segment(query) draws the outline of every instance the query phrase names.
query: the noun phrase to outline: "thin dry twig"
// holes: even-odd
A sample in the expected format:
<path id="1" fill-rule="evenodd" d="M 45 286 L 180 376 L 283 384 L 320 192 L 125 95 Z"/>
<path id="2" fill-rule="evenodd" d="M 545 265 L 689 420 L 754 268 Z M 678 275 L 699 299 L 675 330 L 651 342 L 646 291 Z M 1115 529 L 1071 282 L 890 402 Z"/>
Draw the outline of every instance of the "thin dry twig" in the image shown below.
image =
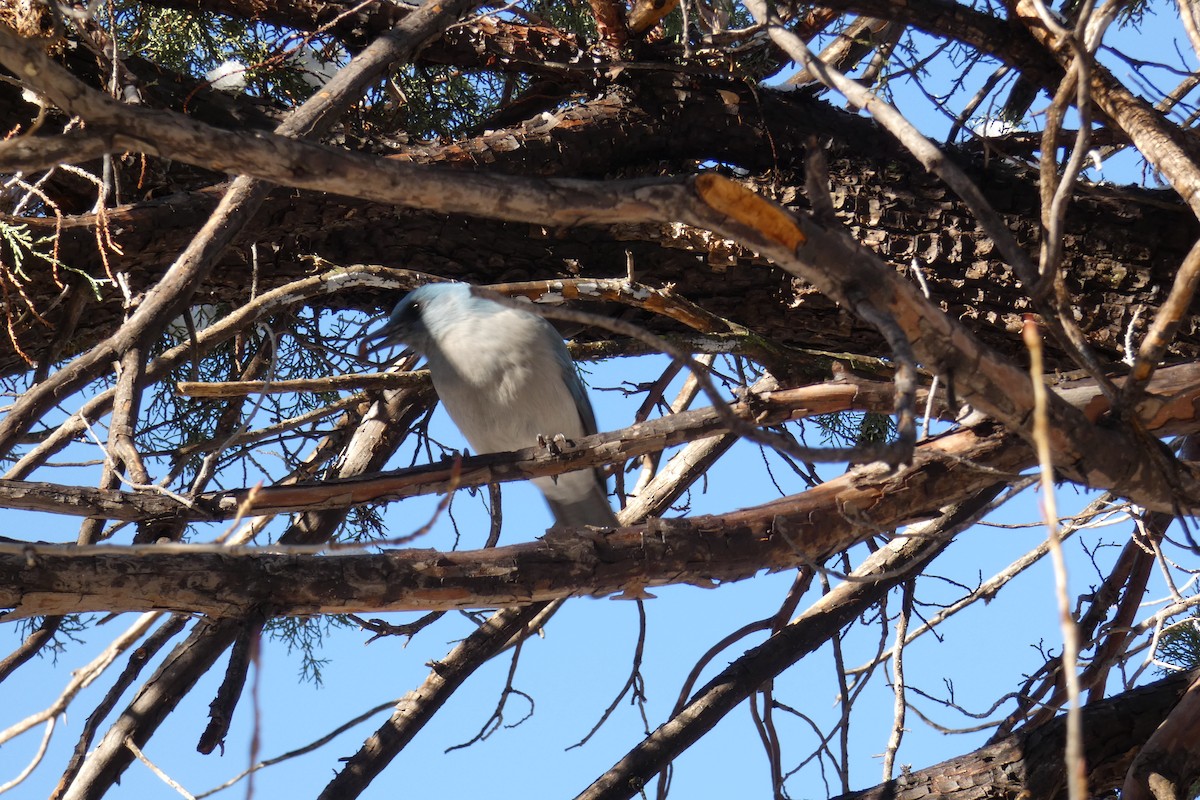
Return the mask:
<path id="1" fill-rule="evenodd" d="M 309 753 L 329 743 L 345 732 L 383 711 L 395 706 L 398 700 L 390 700 L 373 707 L 340 725 L 325 735 L 305 745 L 272 758 L 259 761 L 226 781 L 208 790 L 195 794 L 196 800 L 203 800 L 229 788 L 253 773 L 263 769 Z"/>
<path id="2" fill-rule="evenodd" d="M 20 784 L 29 777 L 41 762 L 47 750 L 57 722 L 57 716 L 46 719 L 43 736 L 36 751 L 24 769 L 15 777 L 0 785 L 0 794 L 6 793 Z"/>
<path id="3" fill-rule="evenodd" d="M 330 376 L 315 378 L 263 381 L 244 380 L 221 382 L 200 382 L 186 381 L 175 384 L 178 395 L 198 398 L 228 398 L 256 394 L 317 393 L 351 390 L 357 391 L 395 389 L 426 385 L 430 379 L 427 369 L 409 372 L 368 373 Z"/>
<path id="4" fill-rule="evenodd" d="M 1048 419 L 1045 408 L 1046 392 L 1043 376 L 1041 339 L 1034 321 L 1028 318 L 1023 327 L 1023 338 L 1030 355 L 1030 369 L 1035 395 L 1034 418 L 1034 440 L 1040 466 L 1042 501 L 1050 552 L 1054 568 L 1057 605 L 1063 637 L 1062 663 L 1068 698 L 1067 739 L 1065 761 L 1070 800 L 1087 800 L 1087 770 L 1083 754 L 1082 714 L 1080 704 L 1081 691 L 1077 664 L 1079 648 L 1078 630 L 1071 611 L 1066 564 L 1059 534 L 1055 495 L 1056 491 Z"/>
<path id="5" fill-rule="evenodd" d="M 597 733 L 609 718 L 626 695 L 632 693 L 630 700 L 638 705 L 646 735 L 651 733 L 645 707 L 644 679 L 641 672 L 647 628 L 647 624 L 644 601 L 640 599 L 635 600 L 639 620 L 637 640 L 632 658 L 630 673 L 625 683 L 588 733 L 575 743 L 564 749 L 569 751 L 583 746 Z"/>
<path id="6" fill-rule="evenodd" d="M 163 771 L 148 758 L 137 746 L 132 739 L 127 738 L 124 743 L 127 748 L 132 752 L 135 757 L 143 763 L 158 777 L 180 795 L 188 800 L 196 800 L 195 796 L 189 792 L 181 785 Z"/>
<path id="7" fill-rule="evenodd" d="M 523 637 L 515 642 L 505 685 L 501 691 L 497 704 L 491 715 L 483 724 L 480 729 L 471 739 L 451 746 L 445 749 L 446 753 L 466 748 L 485 740 L 502 727 L 515 728 L 530 718 L 534 714 L 535 704 L 533 698 L 527 693 L 514 687 L 514 680 L 524 641 Z M 504 711 L 508 701 L 513 696 L 520 696 L 530 705 L 526 714 L 515 722 L 505 724 Z"/>
<path id="8" fill-rule="evenodd" d="M 98 656 L 86 665 L 74 671 L 70 681 L 53 703 L 45 709 L 32 715 L 0 732 L 0 745 L 41 723 L 52 719 L 65 712 L 78 693 L 95 681 L 120 655 L 128 650 L 150 627 L 162 614 L 158 612 L 149 612 L 141 615 L 121 634 L 115 637 Z"/>
<path id="9" fill-rule="evenodd" d="M 892 651 L 894 704 L 892 729 L 884 755 L 882 781 L 887 782 L 893 778 L 895 758 L 901 744 L 905 730 L 905 713 L 907 706 L 903 655 L 908 626 L 912 611 L 916 580 L 912 579 L 904 582 L 902 591 L 901 610 L 896 622 L 895 635 L 895 644 Z"/>

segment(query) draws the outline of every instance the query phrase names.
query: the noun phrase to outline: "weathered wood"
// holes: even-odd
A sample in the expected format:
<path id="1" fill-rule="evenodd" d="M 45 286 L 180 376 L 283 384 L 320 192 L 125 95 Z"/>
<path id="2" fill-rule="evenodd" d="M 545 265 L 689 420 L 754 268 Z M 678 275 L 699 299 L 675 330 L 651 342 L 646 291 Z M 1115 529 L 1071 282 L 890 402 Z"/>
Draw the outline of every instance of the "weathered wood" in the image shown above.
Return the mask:
<path id="1" fill-rule="evenodd" d="M 14 608 L 20 616 L 104 609 L 110 611 L 165 609 L 228 616 L 267 606 L 277 615 L 510 606 L 580 595 L 603 595 L 683 582 L 704 586 L 748 578 L 763 570 L 779 570 L 815 563 L 879 532 L 938 515 L 943 507 L 971 496 L 1032 464 L 1032 453 L 1014 436 L 985 423 L 932 439 L 917 449 L 912 465 L 893 471 L 880 463 L 859 467 L 803 493 L 757 507 L 713 517 L 657 521 L 613 532 L 553 531 L 541 540 L 491 549 L 451 552 L 406 549 L 380 555 L 315 555 L 170 544 L 124 547 L 90 547 L 0 544 L 0 606 Z"/>
<path id="2" fill-rule="evenodd" d="M 830 160 L 835 206 L 857 237 L 900 270 L 919 258 L 937 300 L 991 346 L 1019 354 L 1017 327 L 1024 294 L 958 200 L 869 123 L 802 95 L 748 89 L 741 81 L 706 78 L 642 79 L 635 91 L 623 90 L 556 112 L 553 125 L 522 125 L 441 146 L 413 145 L 396 154 L 408 161 L 470 167 L 482 161 L 514 173 L 589 176 L 690 155 L 721 158 L 767 174 L 761 184 L 786 205 L 803 203 L 795 188 L 777 191 L 777 169 L 800 170 L 806 134 L 834 137 Z M 560 229 L 411 211 L 325 196 L 283 194 L 267 201 L 257 220 L 253 241 L 272 241 L 274 248 L 257 256 L 263 289 L 303 276 L 314 253 L 334 263 L 370 262 L 395 264 L 480 283 L 551 276 L 565 271 L 547 265 L 570 265 L 576 275 L 623 275 L 629 249 L 645 283 L 673 286 L 683 296 L 782 344 L 861 352 L 884 352 L 877 334 L 827 298 L 803 288 L 731 242 L 658 226 Z M 1085 331 L 1096 346 L 1110 355 L 1122 348 L 1129 306 L 1153 307 L 1200 230 L 1185 206 L 1161 191 L 1094 187 L 1081 194 L 1067 221 L 1065 275 Z M 124 253 L 107 255 L 112 268 L 126 272 L 135 292 L 155 282 L 212 208 L 214 191 L 201 190 L 111 210 L 108 215 Z M 1038 237 L 1036 185 L 1001 167 L 970 169 L 1023 245 L 1034 246 Z M 60 247 L 62 260 L 99 278 L 105 272 L 96 245 L 93 215 L 66 218 Z M 246 251 L 235 247 L 218 263 L 203 292 L 207 302 L 240 302 L 245 296 Z M 92 304 L 77 330 L 76 347 L 95 341 L 120 320 L 120 304 Z M 396 299 L 367 292 L 347 292 L 321 304 L 377 310 Z M 36 275 L 27 291 L 39 307 L 47 307 L 60 290 L 46 276 Z M 1200 353 L 1200 332 L 1185 330 L 1171 352 L 1179 357 Z M 24 364 L 0 336 L 0 374 L 23 370 Z M 56 221 L 31 219 L 27 223 L 48 235 Z M 774 128 L 793 131 L 785 141 L 771 138 Z M 661 320 L 645 318 L 653 330 L 666 331 Z M 696 269 L 699 254 L 708 267 Z"/>
<path id="3" fill-rule="evenodd" d="M 728 422 L 712 407 L 661 417 L 624 429 L 583 438 L 554 453 L 534 446 L 513 454 L 489 454 L 424 466 L 309 483 L 209 492 L 190 498 L 151 490 L 125 491 L 27 481 L 0 479 L 0 503 L 9 508 L 130 521 L 179 519 L 191 521 L 228 519 L 238 514 L 257 515 L 340 508 L 443 491 L 452 486 L 460 488 L 520 480 L 613 463 L 729 431 Z M 732 413 L 750 424 L 767 425 L 840 411 L 887 409 L 893 401 L 894 388 L 888 383 L 864 381 L 845 381 L 756 394 L 731 406 Z M 1194 390 L 1200 394 L 1200 379 Z"/>
<path id="4" fill-rule="evenodd" d="M 1018 732 L 998 742 L 950 760 L 923 769 L 911 771 L 894 780 L 866 790 L 838 796 L 830 800 L 923 800 L 934 796 L 948 800 L 978 800 L 982 798 L 1057 800 L 1066 796 L 1066 776 L 1062 761 L 1065 742 L 1065 717 L 1059 717 L 1032 729 Z M 1083 707 L 1086 761 L 1090 768 L 1088 786 L 1093 797 L 1120 787 L 1124 772 L 1138 751 L 1177 704 L 1197 673 L 1181 673 Z"/>

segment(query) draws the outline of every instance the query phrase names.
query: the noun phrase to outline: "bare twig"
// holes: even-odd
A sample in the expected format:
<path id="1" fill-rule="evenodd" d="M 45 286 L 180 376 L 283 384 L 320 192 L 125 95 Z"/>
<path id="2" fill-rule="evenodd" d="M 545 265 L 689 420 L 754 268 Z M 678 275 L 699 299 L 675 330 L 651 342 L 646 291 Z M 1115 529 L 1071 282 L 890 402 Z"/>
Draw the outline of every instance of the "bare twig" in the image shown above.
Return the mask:
<path id="1" fill-rule="evenodd" d="M 582 747 L 598 732 L 627 694 L 631 693 L 631 701 L 636 702 L 642 717 L 645 733 L 649 735 L 650 729 L 645 709 L 644 679 L 641 671 L 646 635 L 646 618 L 644 601 L 638 598 L 635 602 L 639 620 L 637 640 L 632 658 L 630 674 L 625 683 L 588 733 L 577 742 L 567 747 L 566 750 Z"/>
<path id="2" fill-rule="evenodd" d="M 188 619 L 187 615 L 173 615 L 149 636 L 143 642 L 131 655 L 125 667 L 89 715 L 78 738 L 72 755 L 60 778 L 59 791 L 72 781 L 92 745 L 97 730 L 120 698 L 148 663 L 170 639 L 183 630 Z"/>
<path id="3" fill-rule="evenodd" d="M 212 796 L 234 785 L 251 774 L 260 770 L 309 753 L 329 743 L 345 732 L 379 713 L 395 706 L 397 700 L 392 700 L 373 707 L 333 729 L 327 734 L 303 746 L 274 757 L 260 761 L 221 784 L 210 789 L 196 794 L 197 800 Z"/>
<path id="4" fill-rule="evenodd" d="M 163 771 L 148 758 L 144 754 L 131 739 L 126 739 L 125 746 L 160 779 L 187 800 L 196 800 L 195 796 L 189 792 L 181 785 Z"/>
<path id="5" fill-rule="evenodd" d="M 395 389 L 426 385 L 430 379 L 427 369 L 418 371 L 398 373 L 394 372 L 328 376 L 317 378 L 265 381 L 244 380 L 224 382 L 179 382 L 176 386 L 177 394 L 199 398 L 223 398 L 238 397 L 253 394 L 314 393 L 337 391 Z"/>
<path id="6" fill-rule="evenodd" d="M 1034 428 L 1041 476 L 1042 502 L 1054 571 L 1059 620 L 1063 636 L 1062 664 L 1069 702 L 1065 761 L 1070 800 L 1085 800 L 1087 796 L 1087 768 L 1084 762 L 1082 720 L 1080 708 L 1080 689 L 1077 662 L 1079 647 L 1077 625 L 1071 613 L 1066 566 L 1059 533 L 1055 500 L 1055 480 L 1049 440 L 1051 435 L 1045 410 L 1045 389 L 1043 378 L 1041 341 L 1035 321 L 1026 320 L 1023 330 L 1023 337 L 1030 354 L 1030 371 L 1035 391 Z"/>
<path id="7" fill-rule="evenodd" d="M 909 620 L 912 612 L 915 584 L 914 578 L 903 583 L 900 613 L 897 618 L 895 632 L 895 644 L 892 651 L 894 704 L 892 730 L 884 755 L 882 780 L 886 782 L 892 780 L 895 758 L 905 733 L 905 712 L 908 705 L 905 694 L 906 686 L 905 682 L 903 654 Z"/>
<path id="8" fill-rule="evenodd" d="M 37 767 L 41 762 L 47 750 L 58 719 L 54 716 L 46 720 L 42 739 L 36 751 L 30 761 L 20 773 L 11 779 L 0 785 L 0 794 L 5 793 L 22 783 Z"/>
<path id="9" fill-rule="evenodd" d="M 152 612 L 143 614 L 124 632 L 112 640 L 100 654 L 85 666 L 75 671 L 71 679 L 55 701 L 49 707 L 14 724 L 0 733 L 0 744 L 8 741 L 32 727 L 64 713 L 77 694 L 97 679 L 113 662 L 119 656 L 130 648 L 149 628 L 161 614 Z"/>

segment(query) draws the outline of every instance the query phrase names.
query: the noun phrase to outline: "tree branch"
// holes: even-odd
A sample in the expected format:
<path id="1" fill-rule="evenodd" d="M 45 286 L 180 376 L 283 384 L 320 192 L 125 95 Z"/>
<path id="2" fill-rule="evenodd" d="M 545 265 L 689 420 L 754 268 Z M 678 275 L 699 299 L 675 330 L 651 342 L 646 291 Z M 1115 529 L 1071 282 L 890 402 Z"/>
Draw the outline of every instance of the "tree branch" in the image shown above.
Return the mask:
<path id="1" fill-rule="evenodd" d="M 868 537 L 935 514 L 940 506 L 960 501 L 1032 464 L 1032 454 L 1014 438 L 983 424 L 923 442 L 914 454 L 913 465 L 893 472 L 878 464 L 860 467 L 801 494 L 715 517 L 656 521 L 603 534 L 549 535 L 538 541 L 485 550 L 438 553 L 421 550 L 399 550 L 381 555 L 249 554 L 243 550 L 182 545 L 89 548 L 0 544 L 0 605 L 16 608 L 17 615 L 87 610 L 182 609 L 225 617 L 266 603 L 276 615 L 511 606 L 586 594 L 609 594 L 640 587 L 686 582 L 701 585 L 748 578 L 764 568 L 781 569 L 815 563 Z"/>
<path id="2" fill-rule="evenodd" d="M 978 750 L 863 791 L 841 795 L 830 800 L 916 800 L 934 795 L 949 800 L 974 800 L 983 785 L 996 796 L 1033 797 L 1043 800 L 1060 800 L 1066 796 L 1062 756 L 1065 737 L 1065 717 L 1058 717 L 1034 728 L 1017 733 Z M 1085 759 L 1090 769 L 1088 784 L 1095 796 L 1120 786 L 1125 768 L 1179 701 L 1195 672 L 1171 677 L 1083 707 Z"/>
<path id="3" fill-rule="evenodd" d="M 133 344 L 145 341 L 161 329 L 189 303 L 192 295 L 211 269 L 218 255 L 249 222 L 270 188 L 261 181 L 243 176 L 235 180 L 210 218 L 166 274 L 145 297 L 118 332 L 26 392 L 0 423 L 0 453 L 9 452 L 16 437 L 25 433 L 61 397 L 74 392 L 93 379 L 115 358 L 120 356 Z M 448 0 L 444 3 L 430 2 L 412 12 L 394 32 L 378 39 L 276 129 L 280 138 L 318 134 L 334 124 L 337 113 L 359 97 L 363 89 L 394 61 L 411 58 L 420 47 L 476 4 L 476 0 Z M 63 108 L 71 108 L 77 101 L 85 107 L 101 113 L 102 108 L 120 117 L 124 106 L 88 88 L 55 63 L 35 43 L 21 37 L 5 25 L 0 25 L 0 62 Z"/>
<path id="4" fill-rule="evenodd" d="M 994 482 L 965 498 L 961 506 L 949 504 L 936 522 L 914 526 L 911 535 L 895 538 L 870 556 L 854 573 L 857 579 L 840 584 L 793 621 L 772 635 L 767 641 L 744 654 L 697 692 L 688 704 L 631 751 L 575 799 L 580 800 L 613 800 L 631 797 L 732 710 L 761 686 L 827 641 L 907 575 L 929 562 L 948 545 L 954 534 L 971 524 L 1003 486 Z"/>
<path id="5" fill-rule="evenodd" d="M 487 454 L 437 464 L 303 484 L 204 493 L 190 499 L 189 506 L 168 495 L 147 491 L 129 492 L 0 479 L 0 500 L 6 507 L 132 521 L 176 519 L 201 520 L 228 519 L 241 512 L 257 515 L 340 508 L 466 487 L 521 480 L 622 461 L 730 430 L 726 419 L 712 407 L 658 418 L 621 430 L 581 438 L 560 452 L 548 453 L 545 448 L 532 447 L 510 454 Z M 772 425 L 813 415 L 846 411 L 888 410 L 893 400 L 894 388 L 885 382 L 846 381 L 752 395 L 730 407 L 734 415 L 753 425 Z"/>

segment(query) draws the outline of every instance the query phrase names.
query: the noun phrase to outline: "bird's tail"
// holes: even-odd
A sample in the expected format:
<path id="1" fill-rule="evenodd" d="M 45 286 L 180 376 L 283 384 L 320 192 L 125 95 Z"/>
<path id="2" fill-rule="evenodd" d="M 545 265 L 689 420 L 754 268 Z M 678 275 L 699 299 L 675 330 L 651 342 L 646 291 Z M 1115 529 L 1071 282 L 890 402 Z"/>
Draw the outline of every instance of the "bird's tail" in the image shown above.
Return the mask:
<path id="1" fill-rule="evenodd" d="M 554 527 L 573 527 L 586 526 L 619 528 L 619 522 L 599 481 L 594 489 L 578 500 L 564 502 L 546 497 L 555 520 Z"/>

